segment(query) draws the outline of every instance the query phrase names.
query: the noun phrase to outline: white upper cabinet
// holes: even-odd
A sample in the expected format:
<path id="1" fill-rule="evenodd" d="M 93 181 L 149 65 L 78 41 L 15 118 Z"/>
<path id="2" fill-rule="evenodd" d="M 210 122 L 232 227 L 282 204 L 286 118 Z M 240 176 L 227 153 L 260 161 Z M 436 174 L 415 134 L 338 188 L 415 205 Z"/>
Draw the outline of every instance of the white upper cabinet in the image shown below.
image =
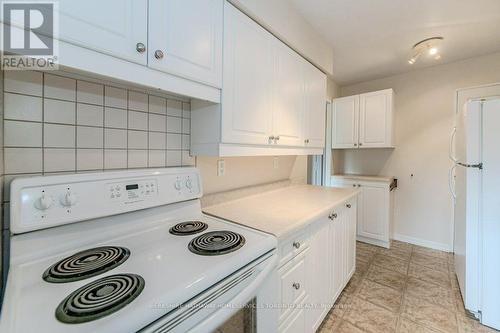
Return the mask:
<path id="1" fill-rule="evenodd" d="M 359 105 L 359 97 L 357 94 L 356 96 L 352 96 L 335 99 L 333 102 L 332 131 L 332 148 L 357 148 L 358 144 Z"/>
<path id="2" fill-rule="evenodd" d="M 149 0 L 149 50 L 148 55 L 150 67 L 173 74 L 192 79 L 217 87 L 221 87 L 222 73 L 222 48 L 223 0 Z"/>
<path id="3" fill-rule="evenodd" d="M 59 35 L 60 40 L 79 46 L 141 64 L 146 65 L 147 61 L 146 49 L 148 42 L 148 0 L 87 0 L 83 1 L 59 0 L 59 18 L 60 22 Z"/>
<path id="4" fill-rule="evenodd" d="M 394 93 L 392 89 L 384 90 L 346 97 L 336 99 L 333 101 L 332 148 L 338 149 L 373 148 L 394 148 L 394 130 L 393 125 L 394 109 L 393 105 Z"/>
<path id="5" fill-rule="evenodd" d="M 277 143 L 281 145 L 292 146 L 299 146 L 303 144 L 303 133 L 304 109 L 305 105 L 304 92 L 305 87 L 303 73 L 301 69 L 303 65 L 299 55 L 282 43 L 277 43 L 275 47 L 275 75 L 273 101 L 273 135 L 277 138 Z"/>
<path id="6" fill-rule="evenodd" d="M 269 144 L 269 140 L 272 130 L 272 116 L 273 102 L 272 97 L 273 65 L 273 51 L 270 34 L 241 12 L 228 3 L 225 7 L 224 50 L 224 87 L 222 99 L 222 142 L 227 143 L 252 144 Z"/>
<path id="7" fill-rule="evenodd" d="M 383 90 L 360 95 L 359 138 L 359 143 L 361 147 L 387 147 L 393 145 L 393 101 L 393 93 L 392 88 L 388 90 Z"/>
<path id="8" fill-rule="evenodd" d="M 325 145 L 325 134 L 326 126 L 325 122 L 326 116 L 326 75 L 307 62 L 305 65 L 305 108 L 304 123 L 305 129 L 304 138 L 304 142 L 307 147 L 323 148 Z"/>
<path id="9" fill-rule="evenodd" d="M 229 156 L 281 155 L 319 155 L 323 153 L 325 129 L 326 87 L 326 76 L 289 47 L 227 1 L 224 4 L 223 83 L 221 104 L 211 104 L 199 101 L 192 101 L 191 138 L 191 151 L 192 155 Z"/>

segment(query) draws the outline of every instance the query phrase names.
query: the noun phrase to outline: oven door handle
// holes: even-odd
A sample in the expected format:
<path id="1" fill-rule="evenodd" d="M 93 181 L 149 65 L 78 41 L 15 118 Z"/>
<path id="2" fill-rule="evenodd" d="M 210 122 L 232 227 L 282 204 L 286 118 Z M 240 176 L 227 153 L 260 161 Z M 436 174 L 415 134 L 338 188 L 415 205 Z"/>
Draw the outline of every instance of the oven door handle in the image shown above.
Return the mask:
<path id="1" fill-rule="evenodd" d="M 278 261 L 278 257 L 276 253 L 266 260 L 266 266 L 250 284 L 235 297 L 228 302 L 230 304 L 247 304 L 258 292 L 259 288 L 272 271 L 276 269 Z M 205 333 L 214 331 L 235 313 L 235 309 L 229 306 L 222 308 L 210 315 L 194 327 L 189 330 L 189 333 Z"/>

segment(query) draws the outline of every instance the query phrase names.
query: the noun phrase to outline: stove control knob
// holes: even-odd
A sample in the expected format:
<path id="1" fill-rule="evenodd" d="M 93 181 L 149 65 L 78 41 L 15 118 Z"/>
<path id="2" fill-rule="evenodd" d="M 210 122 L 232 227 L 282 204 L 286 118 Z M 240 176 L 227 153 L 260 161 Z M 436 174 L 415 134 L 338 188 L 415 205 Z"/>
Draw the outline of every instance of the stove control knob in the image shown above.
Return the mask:
<path id="1" fill-rule="evenodd" d="M 47 195 L 44 193 L 35 203 L 35 207 L 40 210 L 44 210 L 43 211 L 48 209 L 52 206 L 53 202 L 53 200 L 51 196 Z"/>
<path id="2" fill-rule="evenodd" d="M 178 179 L 174 184 L 174 188 L 179 191 L 180 189 L 181 191 L 182 185 L 181 180 Z"/>
<path id="3" fill-rule="evenodd" d="M 74 206 L 77 202 L 77 198 L 76 194 L 70 191 L 67 191 L 67 192 L 61 201 L 62 205 L 69 207 Z"/>
<path id="4" fill-rule="evenodd" d="M 185 184 L 188 189 L 192 189 L 192 180 L 189 178 L 188 178 L 185 183 Z"/>

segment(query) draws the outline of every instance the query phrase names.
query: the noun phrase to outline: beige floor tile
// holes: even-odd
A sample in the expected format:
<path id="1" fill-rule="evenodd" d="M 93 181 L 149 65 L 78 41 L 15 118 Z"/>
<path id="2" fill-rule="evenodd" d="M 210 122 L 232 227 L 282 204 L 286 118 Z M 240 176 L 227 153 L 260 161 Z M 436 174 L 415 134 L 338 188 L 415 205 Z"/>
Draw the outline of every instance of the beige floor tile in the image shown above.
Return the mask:
<path id="1" fill-rule="evenodd" d="M 413 253 L 417 253 L 431 256 L 443 259 L 447 259 L 448 257 L 448 253 L 446 252 L 441 251 L 424 247 L 413 245 Z"/>
<path id="2" fill-rule="evenodd" d="M 345 293 L 351 295 L 355 293 L 358 289 L 363 279 L 363 274 L 359 273 L 360 272 L 355 272 L 355 273 L 350 280 L 344 290 Z"/>
<path id="3" fill-rule="evenodd" d="M 326 317 L 318 329 L 318 332 L 331 332 L 335 326 L 339 323 L 341 319 L 337 315 L 333 314 L 332 309 L 327 315 Z"/>
<path id="4" fill-rule="evenodd" d="M 351 304 L 351 309 L 344 315 L 343 319 L 356 326 L 366 331 L 375 333 L 382 332 L 391 332 L 395 330 L 397 322 L 398 315 L 388 310 L 368 302 L 356 297 L 354 297 Z"/>
<path id="5" fill-rule="evenodd" d="M 359 260 L 369 262 L 372 260 L 376 252 L 371 250 L 363 249 L 365 248 L 357 248 L 356 251 L 356 258 Z"/>
<path id="6" fill-rule="evenodd" d="M 411 260 L 413 263 L 433 269 L 441 271 L 447 273 L 449 272 L 448 268 L 448 264 L 446 259 L 440 258 L 435 257 L 419 253 L 412 253 Z"/>
<path id="7" fill-rule="evenodd" d="M 357 249 L 365 250 L 373 252 L 378 252 L 380 248 L 380 247 L 366 243 L 361 242 L 357 241 L 356 244 L 356 249 L 359 250 Z"/>
<path id="8" fill-rule="evenodd" d="M 402 314 L 403 318 L 411 320 L 422 325 L 443 331 L 449 333 L 457 333 L 458 331 L 456 317 L 455 313 L 435 304 L 427 302 L 417 298 L 405 296 Z"/>
<path id="9" fill-rule="evenodd" d="M 450 278 L 448 274 L 444 272 L 431 269 L 424 266 L 421 266 L 414 263 L 410 263 L 408 275 L 412 276 L 431 283 L 437 284 L 445 288 L 451 289 L 451 283 Z"/>
<path id="10" fill-rule="evenodd" d="M 438 332 L 434 330 L 418 324 L 409 320 L 404 318 L 400 318 L 396 331 L 396 333 L 438 333 Z"/>
<path id="11" fill-rule="evenodd" d="M 350 307 L 351 299 L 348 294 L 344 291 L 343 291 L 337 299 L 337 300 L 330 311 L 330 314 L 338 317 L 341 318 Z"/>
<path id="12" fill-rule="evenodd" d="M 356 295 L 358 297 L 372 303 L 383 307 L 393 312 L 399 312 L 401 306 L 402 298 L 402 292 L 385 286 L 369 280 L 365 279 L 362 283 Z"/>
<path id="13" fill-rule="evenodd" d="M 407 261 L 409 261 L 410 260 L 411 252 L 406 251 L 397 249 L 396 248 L 386 249 L 384 248 L 378 251 L 379 254 L 393 257 Z"/>
<path id="14" fill-rule="evenodd" d="M 397 249 L 401 251 L 410 252 L 412 252 L 412 246 L 411 244 L 399 241 L 392 240 L 391 243 L 391 249 Z"/>
<path id="15" fill-rule="evenodd" d="M 398 290 L 402 290 L 405 285 L 406 275 L 375 265 L 371 265 L 369 269 L 366 278 L 370 280 L 392 288 Z"/>
<path id="16" fill-rule="evenodd" d="M 451 311 L 456 311 L 455 300 L 453 291 L 450 289 L 444 288 L 438 285 L 431 283 L 411 277 L 407 280 L 406 291 L 407 295 L 420 298 L 426 301 L 443 307 Z"/>
<path id="17" fill-rule="evenodd" d="M 407 270 L 409 265 L 407 261 L 398 258 L 387 256 L 381 254 L 377 254 L 373 260 L 373 264 L 383 267 L 387 269 L 395 271 L 405 275 L 407 274 Z"/>
<path id="18" fill-rule="evenodd" d="M 356 260 L 356 269 L 355 273 L 359 273 L 361 275 L 365 275 L 365 274 L 368 270 L 370 266 L 370 262 L 360 261 L 361 260 Z"/>
<path id="19" fill-rule="evenodd" d="M 488 327 L 481 324 L 476 320 L 469 318 L 465 316 L 457 315 L 459 330 L 460 333 L 497 333 L 500 332 L 496 330 Z"/>
<path id="20" fill-rule="evenodd" d="M 338 333 L 364 333 L 366 332 L 348 322 L 344 320 L 343 320 L 336 326 L 335 326 L 333 331 L 331 332 Z"/>

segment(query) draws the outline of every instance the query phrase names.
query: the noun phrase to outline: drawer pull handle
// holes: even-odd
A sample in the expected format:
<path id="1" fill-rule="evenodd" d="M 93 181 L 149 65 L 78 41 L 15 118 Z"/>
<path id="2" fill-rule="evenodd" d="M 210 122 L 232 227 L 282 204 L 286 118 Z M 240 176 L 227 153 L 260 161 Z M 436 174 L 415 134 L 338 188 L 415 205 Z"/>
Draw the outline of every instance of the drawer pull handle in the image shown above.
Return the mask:
<path id="1" fill-rule="evenodd" d="M 293 242 L 293 247 L 297 249 L 299 249 L 301 245 L 300 242 Z"/>
<path id="2" fill-rule="evenodd" d="M 352 207 L 351 204 L 346 204 L 347 209 L 348 208 L 351 208 Z"/>
<path id="3" fill-rule="evenodd" d="M 294 284 L 292 285 L 294 289 L 299 290 L 300 288 L 300 283 L 294 282 L 296 283 L 292 283 Z"/>

